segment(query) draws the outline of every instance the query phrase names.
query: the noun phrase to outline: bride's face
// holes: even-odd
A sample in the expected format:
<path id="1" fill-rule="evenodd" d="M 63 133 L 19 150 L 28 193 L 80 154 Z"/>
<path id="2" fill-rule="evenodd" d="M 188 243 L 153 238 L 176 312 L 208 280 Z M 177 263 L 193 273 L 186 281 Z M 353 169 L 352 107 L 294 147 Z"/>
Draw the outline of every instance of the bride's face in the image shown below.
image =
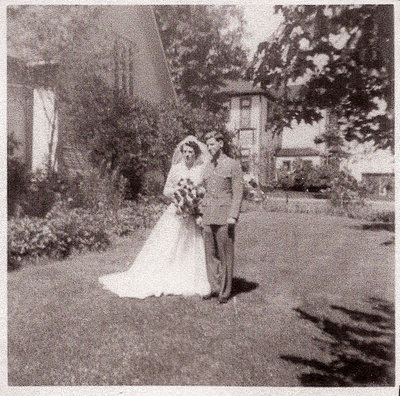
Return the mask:
<path id="1" fill-rule="evenodd" d="M 182 151 L 183 156 L 186 164 L 189 165 L 193 165 L 195 158 L 195 153 L 193 148 L 189 146 L 185 145 L 184 144 Z"/>

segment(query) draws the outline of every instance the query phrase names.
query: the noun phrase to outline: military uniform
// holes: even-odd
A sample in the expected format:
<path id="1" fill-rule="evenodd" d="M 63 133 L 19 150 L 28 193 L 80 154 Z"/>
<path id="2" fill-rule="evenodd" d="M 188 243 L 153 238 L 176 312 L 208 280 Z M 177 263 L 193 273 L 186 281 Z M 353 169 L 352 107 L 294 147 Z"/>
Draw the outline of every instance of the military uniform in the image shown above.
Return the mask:
<path id="1" fill-rule="evenodd" d="M 207 272 L 212 293 L 218 294 L 220 298 L 227 298 L 231 295 L 234 258 L 234 231 L 235 225 L 227 225 L 227 219 L 231 217 L 238 220 L 241 203 L 243 196 L 243 177 L 241 167 L 239 162 L 221 153 L 216 163 L 211 163 L 205 168 L 204 179 L 206 193 L 201 206 L 204 230 Z"/>

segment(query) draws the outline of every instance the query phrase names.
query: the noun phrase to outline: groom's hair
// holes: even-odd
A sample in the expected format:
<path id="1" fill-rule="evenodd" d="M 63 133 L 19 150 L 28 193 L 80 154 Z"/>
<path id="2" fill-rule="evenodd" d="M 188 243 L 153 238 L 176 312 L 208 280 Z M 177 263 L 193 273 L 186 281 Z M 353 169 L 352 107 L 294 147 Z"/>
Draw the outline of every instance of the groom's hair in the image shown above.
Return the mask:
<path id="1" fill-rule="evenodd" d="M 195 141 L 191 140 L 190 140 L 182 144 L 180 148 L 181 152 L 183 152 L 184 145 L 185 146 L 191 147 L 194 151 L 195 157 L 197 159 L 199 156 L 201 152 L 201 150 L 199 146 Z"/>
<path id="2" fill-rule="evenodd" d="M 212 132 L 208 132 L 204 135 L 204 139 L 205 143 L 208 139 L 214 138 L 218 141 L 223 141 L 221 142 L 225 143 L 223 134 L 219 132 L 215 131 L 210 131 Z"/>

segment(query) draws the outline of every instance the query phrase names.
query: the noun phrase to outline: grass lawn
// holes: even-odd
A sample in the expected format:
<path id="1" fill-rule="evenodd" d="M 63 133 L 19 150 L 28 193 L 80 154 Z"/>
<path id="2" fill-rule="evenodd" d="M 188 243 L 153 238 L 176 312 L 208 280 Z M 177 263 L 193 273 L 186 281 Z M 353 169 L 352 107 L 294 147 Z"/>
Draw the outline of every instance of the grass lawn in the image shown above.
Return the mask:
<path id="1" fill-rule="evenodd" d="M 364 229 L 361 222 L 349 219 L 304 214 L 248 212 L 243 214 L 236 236 L 235 296 L 226 305 L 219 305 L 214 301 L 203 301 L 198 297 L 167 296 L 142 300 L 120 298 L 101 288 L 97 277 L 107 273 L 125 270 L 136 255 L 146 235 L 141 234 L 120 240 L 106 252 L 85 254 L 62 261 L 35 265 L 31 264 L 8 274 L 8 343 L 9 385 L 224 385 L 251 386 L 294 386 L 387 385 L 393 382 L 393 353 L 394 245 L 390 242 L 394 234 L 388 230 Z"/>

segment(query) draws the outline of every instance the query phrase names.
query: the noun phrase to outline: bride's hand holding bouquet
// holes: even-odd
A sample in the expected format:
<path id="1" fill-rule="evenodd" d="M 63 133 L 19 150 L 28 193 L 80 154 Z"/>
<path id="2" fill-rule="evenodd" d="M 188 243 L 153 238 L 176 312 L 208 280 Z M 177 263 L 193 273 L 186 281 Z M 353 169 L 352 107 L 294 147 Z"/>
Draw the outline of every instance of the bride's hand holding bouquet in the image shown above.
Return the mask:
<path id="1" fill-rule="evenodd" d="M 178 188 L 175 192 L 173 196 L 173 202 L 176 208 L 177 208 L 176 213 L 184 218 L 193 217 L 196 219 L 201 216 L 200 207 L 201 201 L 205 194 L 205 189 L 202 185 L 198 186 L 194 184 L 192 180 L 187 178 L 188 179 L 181 179 L 178 183 Z"/>

